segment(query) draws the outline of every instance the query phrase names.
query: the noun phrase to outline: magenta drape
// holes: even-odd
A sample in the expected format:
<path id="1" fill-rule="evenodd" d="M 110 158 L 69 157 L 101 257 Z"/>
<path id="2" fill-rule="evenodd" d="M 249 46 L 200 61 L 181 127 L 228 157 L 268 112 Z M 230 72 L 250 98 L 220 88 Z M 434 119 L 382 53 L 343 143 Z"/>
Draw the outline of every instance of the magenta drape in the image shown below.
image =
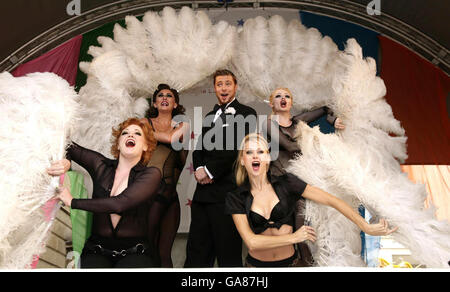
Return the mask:
<path id="1" fill-rule="evenodd" d="M 75 86 L 80 49 L 82 41 L 82 35 L 75 37 L 54 49 L 44 54 L 39 57 L 17 67 L 11 74 L 16 77 L 25 75 L 29 73 L 40 72 L 51 72 L 56 74 L 68 81 L 71 86 Z"/>

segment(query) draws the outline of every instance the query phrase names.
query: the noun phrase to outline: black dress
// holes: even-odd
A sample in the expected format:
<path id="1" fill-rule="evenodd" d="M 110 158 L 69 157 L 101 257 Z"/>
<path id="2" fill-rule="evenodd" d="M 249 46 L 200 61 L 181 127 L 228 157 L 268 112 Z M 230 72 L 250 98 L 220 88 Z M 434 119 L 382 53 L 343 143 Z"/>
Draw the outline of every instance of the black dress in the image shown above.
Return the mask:
<path id="1" fill-rule="evenodd" d="M 93 190 L 92 199 L 72 199 L 71 208 L 93 212 L 92 232 L 90 237 L 86 243 L 81 258 L 81 267 L 97 267 L 102 268 L 123 267 L 149 267 L 153 266 L 152 259 L 148 256 L 152 249 L 149 239 L 149 212 L 150 202 L 160 189 L 161 185 L 161 173 L 157 168 L 144 166 L 140 163 L 136 164 L 130 171 L 127 188 L 117 196 L 110 196 L 113 185 L 118 160 L 111 160 L 96 152 L 82 147 L 74 143 L 68 148 L 67 157 L 74 161 L 87 170 L 93 181 Z M 112 257 L 109 251 L 119 251 L 131 249 L 139 243 L 147 247 L 145 253 L 139 258 L 133 259 L 132 263 L 128 263 L 127 256 Z M 110 214 L 119 214 L 121 218 L 114 229 Z M 130 255 L 134 258 L 136 254 Z M 122 264 L 127 261 L 126 266 Z"/>
<path id="2" fill-rule="evenodd" d="M 188 153 L 188 150 L 183 149 L 178 151 L 174 150 L 170 144 L 158 142 L 157 146 L 150 160 L 147 165 L 158 168 L 161 172 L 164 183 L 163 190 L 155 197 L 155 201 L 150 208 L 150 217 L 152 217 L 150 228 L 150 237 L 154 239 L 153 241 L 159 252 L 158 256 L 158 265 L 165 267 L 173 267 L 171 256 L 171 252 L 172 248 L 180 222 L 180 204 L 177 191 L 176 189 L 179 177 L 184 167 Z M 154 126 L 149 118 L 150 125 Z"/>

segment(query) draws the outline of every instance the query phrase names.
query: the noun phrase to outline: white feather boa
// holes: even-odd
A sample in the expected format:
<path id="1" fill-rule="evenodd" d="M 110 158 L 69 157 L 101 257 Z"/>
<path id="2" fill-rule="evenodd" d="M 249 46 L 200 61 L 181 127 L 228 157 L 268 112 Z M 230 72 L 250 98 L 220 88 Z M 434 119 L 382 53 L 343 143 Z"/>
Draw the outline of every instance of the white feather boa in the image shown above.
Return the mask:
<path id="1" fill-rule="evenodd" d="M 38 255 L 45 245 L 43 242 L 52 223 L 42 210 L 42 206 L 55 195 L 55 188 L 58 184 L 58 179 L 47 175 L 46 168 L 50 166 L 50 161 L 63 158 L 66 143 L 66 139 L 76 120 L 75 112 L 77 111 L 76 94 L 66 81 L 52 73 L 34 73 L 23 77 L 15 78 L 6 72 L 0 74 L 0 107 L 2 113 L 0 117 L 0 184 L 0 268 L 26 268 L 32 263 L 33 255 Z"/>

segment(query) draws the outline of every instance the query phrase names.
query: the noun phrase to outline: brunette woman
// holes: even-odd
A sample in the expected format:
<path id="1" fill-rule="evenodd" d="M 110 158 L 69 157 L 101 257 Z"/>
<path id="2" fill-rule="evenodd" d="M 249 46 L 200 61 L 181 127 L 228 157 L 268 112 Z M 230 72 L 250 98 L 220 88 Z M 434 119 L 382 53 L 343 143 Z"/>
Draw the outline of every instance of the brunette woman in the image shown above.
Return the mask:
<path id="1" fill-rule="evenodd" d="M 155 201 L 152 205 L 150 210 L 151 222 L 151 229 L 150 231 L 155 239 L 154 243 L 158 250 L 157 257 L 161 266 L 168 268 L 173 267 L 173 262 L 171 256 L 172 248 L 180 222 L 180 204 L 176 188 L 179 177 L 185 165 L 188 150 L 182 147 L 186 138 L 189 137 L 189 125 L 183 115 L 185 110 L 179 101 L 179 94 L 176 90 L 165 84 L 159 84 L 153 95 L 149 110 L 146 116 L 153 130 L 157 143 L 156 149 L 148 165 L 160 169 L 164 182 L 164 188 L 162 192 L 156 196 Z"/>

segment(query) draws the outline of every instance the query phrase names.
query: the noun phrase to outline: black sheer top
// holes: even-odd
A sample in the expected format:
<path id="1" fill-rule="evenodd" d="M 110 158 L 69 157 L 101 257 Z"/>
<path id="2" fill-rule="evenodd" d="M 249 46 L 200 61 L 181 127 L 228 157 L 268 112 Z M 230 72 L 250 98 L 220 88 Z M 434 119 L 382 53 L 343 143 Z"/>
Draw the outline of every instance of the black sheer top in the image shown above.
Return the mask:
<path id="1" fill-rule="evenodd" d="M 291 118 L 292 122 L 290 126 L 286 127 L 280 125 L 275 121 L 269 118 L 263 125 L 262 131 L 266 134 L 269 142 L 277 143 L 279 148 L 277 159 L 273 160 L 270 165 L 270 170 L 272 174 L 278 176 L 284 174 L 288 165 L 288 160 L 293 159 L 296 154 L 301 154 L 301 150 L 299 147 L 295 138 L 296 131 L 299 121 L 303 121 L 309 123 L 317 119 L 326 114 L 327 116 L 327 122 L 334 126 L 337 117 L 334 114 L 328 107 L 321 107 L 321 108 L 308 112 L 304 112 Z M 278 131 L 276 136 L 272 131 Z"/>
<path id="2" fill-rule="evenodd" d="M 93 181 L 93 192 L 92 199 L 72 199 L 71 208 L 76 209 L 80 209 L 93 212 L 92 235 L 107 238 L 147 238 L 148 228 L 148 221 L 149 202 L 160 189 L 161 185 L 161 173 L 156 167 L 146 167 L 140 163 L 136 164 L 130 171 L 127 188 L 123 192 L 116 196 L 111 197 L 110 195 L 114 180 L 116 168 L 118 164 L 118 160 L 111 160 L 96 152 L 82 147 L 74 143 L 68 149 L 67 154 L 67 158 L 74 161 L 87 170 Z M 115 229 L 113 226 L 110 215 L 111 213 L 119 214 L 121 218 Z"/>
<path id="3" fill-rule="evenodd" d="M 253 196 L 250 191 L 250 185 L 248 180 L 232 192 L 229 192 L 226 197 L 225 204 L 225 214 L 246 214 L 251 228 L 255 234 L 259 234 L 270 228 L 279 228 L 285 224 L 290 225 L 294 227 L 296 202 L 300 199 L 303 199 L 302 195 L 307 184 L 292 174 L 288 173 L 280 176 L 272 176 L 268 175 L 271 184 L 275 192 L 279 199 L 279 201 L 272 209 L 269 219 L 267 219 L 261 215 L 251 210 L 251 208 L 253 201 Z"/>

